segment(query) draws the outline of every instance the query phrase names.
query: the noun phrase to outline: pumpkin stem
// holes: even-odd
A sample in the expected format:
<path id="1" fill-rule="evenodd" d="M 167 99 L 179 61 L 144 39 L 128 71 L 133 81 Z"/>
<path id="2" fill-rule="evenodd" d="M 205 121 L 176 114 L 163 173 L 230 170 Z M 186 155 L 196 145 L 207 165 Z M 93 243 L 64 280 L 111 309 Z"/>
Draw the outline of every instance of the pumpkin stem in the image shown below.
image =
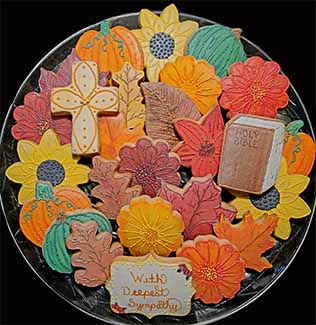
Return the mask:
<path id="1" fill-rule="evenodd" d="M 297 139 L 298 133 L 300 129 L 304 126 L 304 122 L 301 120 L 296 120 L 291 122 L 287 125 L 286 130 L 288 134 L 294 136 L 296 140 Z"/>
<path id="2" fill-rule="evenodd" d="M 100 32 L 105 38 L 110 32 L 110 21 L 107 19 L 106 19 L 101 22 L 100 31 Z"/>
<path id="3" fill-rule="evenodd" d="M 106 51 L 105 46 L 106 48 L 107 42 L 107 36 L 110 32 L 110 23 L 108 19 L 105 20 L 101 22 L 100 31 L 92 40 L 82 47 L 88 49 L 93 47 L 95 43 L 95 42 L 100 40 L 101 36 L 104 36 L 103 42 L 105 43 L 102 46 L 103 51 Z"/>
<path id="4" fill-rule="evenodd" d="M 296 161 L 296 154 L 300 152 L 301 151 L 300 147 L 301 141 L 300 137 L 298 135 L 299 130 L 304 126 L 304 122 L 301 120 L 297 120 L 289 123 L 286 128 L 287 136 L 285 140 L 287 143 L 289 136 L 293 136 L 296 142 L 297 142 L 295 146 L 293 147 L 291 151 L 292 153 L 292 158 L 291 163 L 295 163 Z"/>
<path id="5" fill-rule="evenodd" d="M 52 199 L 54 195 L 54 193 L 52 185 L 48 182 L 37 182 L 36 186 L 35 195 L 35 199 L 38 200 L 43 200 L 48 201 Z"/>
<path id="6" fill-rule="evenodd" d="M 241 28 L 232 28 L 231 30 L 234 34 L 237 40 L 240 40 L 241 36 L 242 30 Z"/>

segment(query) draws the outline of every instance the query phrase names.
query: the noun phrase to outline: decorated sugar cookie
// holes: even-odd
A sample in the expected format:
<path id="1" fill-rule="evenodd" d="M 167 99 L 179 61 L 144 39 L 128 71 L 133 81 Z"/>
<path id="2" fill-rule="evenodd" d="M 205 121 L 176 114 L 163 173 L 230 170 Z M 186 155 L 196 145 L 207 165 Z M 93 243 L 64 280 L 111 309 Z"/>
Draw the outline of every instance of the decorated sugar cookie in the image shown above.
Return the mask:
<path id="1" fill-rule="evenodd" d="M 52 129 L 56 134 L 60 143 L 63 145 L 71 142 L 71 120 L 66 117 L 60 117 L 52 116 L 50 108 L 49 92 L 43 92 L 39 94 L 35 92 L 30 92 L 24 96 L 24 105 L 19 106 L 14 109 L 13 116 L 17 123 L 12 127 L 11 132 L 13 137 L 18 140 L 29 140 L 38 144 L 40 141 L 43 135 L 48 129 Z"/>
<path id="2" fill-rule="evenodd" d="M 61 213 L 55 221 L 51 225 L 47 231 L 45 237 L 43 244 L 42 251 L 44 259 L 51 269 L 60 273 L 73 273 L 73 268 L 71 264 L 71 252 L 68 251 L 66 245 L 66 239 L 71 235 L 70 226 L 74 221 L 81 223 L 85 223 L 89 221 L 95 221 L 98 226 L 98 232 L 107 232 L 112 233 L 112 229 L 110 221 L 99 211 L 92 209 L 86 209 L 84 210 L 77 210 L 70 212 Z"/>
<path id="3" fill-rule="evenodd" d="M 277 114 L 278 109 L 286 107 L 288 103 L 288 96 L 286 92 L 290 84 L 289 79 L 285 76 L 280 74 L 280 67 L 275 61 L 264 61 L 262 58 L 254 56 L 246 60 L 244 63 L 240 62 L 235 63 L 229 67 L 229 76 L 222 79 L 222 86 L 223 92 L 220 99 L 220 105 L 225 109 L 229 110 L 228 117 L 231 118 L 238 114 L 250 114 L 275 118 Z"/>
<path id="4" fill-rule="evenodd" d="M 34 244 L 41 247 L 44 239 L 45 233 L 48 228 L 60 215 L 74 210 L 91 208 L 91 204 L 89 199 L 84 192 L 82 192 L 79 188 L 73 187 L 60 187 L 54 190 L 52 186 L 49 182 L 43 182 L 39 181 L 36 185 L 35 197 L 25 202 L 20 212 L 19 221 L 20 228 L 25 236 L 29 240 Z"/>
<path id="5" fill-rule="evenodd" d="M 122 174 L 117 172 L 119 162 L 102 159 L 101 157 L 97 156 L 92 159 L 93 167 L 89 175 L 89 179 L 100 184 L 92 189 L 91 194 L 102 201 L 96 203 L 96 208 L 103 213 L 110 219 L 116 219 L 122 207 L 130 203 L 131 199 L 140 195 L 142 191 L 142 187 L 140 185 L 130 186 L 132 175 L 129 173 Z"/>
<path id="6" fill-rule="evenodd" d="M 157 197 L 153 199 L 147 196 L 141 196 L 131 200 L 130 205 L 123 207 L 120 212 L 117 218 L 117 223 L 119 227 L 117 233 L 123 246 L 127 247 L 132 255 L 138 256 L 145 255 L 148 253 L 153 252 L 161 256 L 167 256 L 181 246 L 183 239 L 182 233 L 184 229 L 184 224 L 181 216 L 178 212 L 174 211 L 170 203 L 162 199 Z"/>
<path id="7" fill-rule="evenodd" d="M 119 156 L 119 152 L 122 147 L 127 143 L 135 143 L 140 138 L 145 135 L 142 124 L 137 125 L 134 129 L 128 129 L 124 113 L 122 112 L 115 116 L 103 116 L 99 118 L 98 124 L 100 139 L 100 156 L 105 159 L 109 159 L 110 160 L 115 159 Z"/>
<path id="8" fill-rule="evenodd" d="M 289 238 L 291 231 L 290 219 L 293 218 L 295 219 L 307 216 L 311 213 L 311 209 L 301 197 L 298 195 L 305 190 L 310 180 L 307 176 L 296 174 L 288 175 L 286 158 L 282 158 L 280 167 L 275 185 L 267 191 L 261 195 L 249 194 L 244 194 L 237 192 L 233 193 L 237 196 L 230 204 L 234 206 L 237 210 L 237 218 L 242 218 L 243 215 L 248 212 L 256 219 L 260 218 L 265 213 L 277 215 L 279 218 L 277 226 L 274 232 L 275 236 L 284 240 Z"/>
<path id="9" fill-rule="evenodd" d="M 112 74 L 122 69 L 125 62 L 130 62 L 134 68 L 141 70 L 144 68 L 144 62 L 143 51 L 136 37 L 128 28 L 119 25 L 111 28 L 109 20 L 105 20 L 101 23 L 100 30 L 101 31 L 91 30 L 86 31 L 79 39 L 75 47 L 76 53 L 81 60 L 93 61 L 97 63 L 101 72 L 111 71 Z"/>
<path id="10" fill-rule="evenodd" d="M 133 129 L 138 127 L 141 125 L 143 128 L 145 119 L 145 106 L 146 105 L 142 104 L 143 98 L 140 87 L 137 83 L 144 78 L 144 71 L 134 69 L 131 63 L 125 62 L 123 68 L 119 71 L 113 74 L 113 79 L 119 86 L 119 111 L 124 113 L 127 129 Z"/>
<path id="11" fill-rule="evenodd" d="M 196 105 L 192 99 L 180 89 L 163 83 L 145 83 L 140 84 L 144 94 L 146 106 L 146 123 L 145 123 L 147 135 L 154 139 L 159 139 L 166 140 L 171 149 L 173 147 L 179 142 L 179 138 L 174 129 L 173 122 L 175 118 L 186 118 L 194 120 L 198 120 L 201 116 Z"/>
<path id="12" fill-rule="evenodd" d="M 206 236 L 199 236 L 193 241 L 186 241 L 183 245 L 177 252 L 177 256 L 184 257 L 188 259 L 191 263 L 193 271 L 192 270 L 193 283 L 196 290 L 194 298 L 198 299 L 207 304 L 218 304 L 222 299 L 233 297 L 240 289 L 240 283 L 245 277 L 245 263 L 241 257 L 239 250 L 227 240 L 221 240 L 212 235 Z"/>
<path id="13" fill-rule="evenodd" d="M 157 193 L 161 187 L 162 181 L 175 185 L 179 185 L 180 181 L 180 177 L 177 171 L 180 166 L 180 162 L 177 155 L 169 152 L 169 146 L 163 141 L 153 141 L 147 137 L 143 137 L 138 140 L 135 145 L 126 144 L 120 151 L 119 155 L 120 157 L 119 172 L 127 172 L 132 173 L 132 179 L 131 186 L 137 185 L 141 185 L 143 189 L 143 193 L 152 197 L 156 196 Z"/>
<path id="14" fill-rule="evenodd" d="M 304 126 L 304 122 L 301 120 L 296 120 L 288 124 L 286 128 L 286 132 L 284 141 L 283 154 L 287 161 L 288 169 L 288 174 L 300 174 L 308 176 L 314 164 L 315 158 L 315 144 L 311 136 L 303 132 L 298 131 Z"/>
<path id="15" fill-rule="evenodd" d="M 82 164 L 78 164 L 78 158 L 72 156 L 70 144 L 60 145 L 57 137 L 53 130 L 48 129 L 44 134 L 39 144 L 25 140 L 19 140 L 17 147 L 18 155 L 21 161 L 13 164 L 8 167 L 6 171 L 6 176 L 11 180 L 22 185 L 18 195 L 18 200 L 21 205 L 28 200 L 35 196 L 35 186 L 38 181 L 47 181 L 51 183 L 53 187 L 68 186 L 75 186 L 79 184 L 86 183 L 88 180 L 89 167 Z"/>
<path id="16" fill-rule="evenodd" d="M 177 132 L 183 140 L 183 141 L 173 148 L 173 151 L 181 158 L 181 165 L 187 167 L 191 167 L 192 175 L 202 177 L 210 174 L 214 177 L 216 175 L 218 170 L 223 139 L 224 123 L 220 110 L 220 106 L 216 106 L 214 109 L 197 122 L 189 119 L 182 119 L 182 118 L 174 120 L 174 126 Z"/>
<path id="17" fill-rule="evenodd" d="M 71 235 L 67 238 L 66 245 L 68 249 L 78 251 L 71 256 L 71 265 L 80 269 L 75 271 L 74 277 L 76 282 L 87 287 L 95 287 L 106 283 L 109 278 L 110 266 L 114 258 L 123 254 L 123 246 L 117 242 L 112 243 L 112 234 L 106 231 L 96 235 L 99 227 L 96 221 L 93 220 L 83 223 L 74 220 L 70 225 L 71 231 Z"/>
<path id="18" fill-rule="evenodd" d="M 155 254 L 149 254 L 142 257 L 134 257 L 124 256 L 115 258 L 111 266 L 111 279 L 106 283 L 106 287 L 111 296 L 111 309 L 117 313 L 139 313 L 151 318 L 158 315 L 181 316 L 185 316 L 190 312 L 191 306 L 191 299 L 195 291 L 192 285 L 192 267 L 187 259 L 178 257 L 164 258 Z"/>
<path id="19" fill-rule="evenodd" d="M 266 258 L 261 256 L 265 251 L 275 246 L 276 240 L 270 236 L 277 226 L 278 216 L 265 214 L 261 218 L 254 220 L 251 214 L 246 214 L 238 224 L 232 224 L 223 216 L 221 216 L 220 222 L 214 226 L 214 231 L 217 237 L 221 239 L 226 239 L 236 246 L 240 252 L 242 258 L 246 264 L 246 268 L 252 268 L 259 272 L 263 271 L 264 269 L 273 267 L 271 263 Z"/>
<path id="20" fill-rule="evenodd" d="M 98 85 L 98 68 L 96 63 L 91 61 L 79 61 L 72 64 L 72 82 L 69 86 L 60 88 L 53 88 L 51 98 L 51 108 L 53 113 L 60 114 L 71 114 L 73 126 L 72 129 L 72 150 L 73 154 L 82 155 L 87 155 L 99 153 L 100 148 L 97 119 L 98 114 L 103 113 L 114 113 L 118 112 L 118 89 L 115 87 L 102 87 Z"/>
<path id="21" fill-rule="evenodd" d="M 215 24 L 210 26 L 204 26 L 195 31 L 186 45 L 185 54 L 187 55 L 191 55 L 198 59 L 203 59 L 216 68 L 215 69 L 216 75 L 222 78 L 227 75 L 228 68 L 235 62 L 244 61 L 248 58 L 247 57 L 240 39 L 241 31 L 239 28 L 231 29 L 225 26 Z"/>
<path id="22" fill-rule="evenodd" d="M 217 99 L 221 93 L 221 82 L 220 78 L 216 76 L 214 67 L 204 60 L 197 60 L 192 56 L 179 56 L 174 63 L 167 63 L 160 72 L 160 80 L 164 83 L 177 87 L 187 94 L 195 103 L 201 114 L 205 114 L 217 104 Z"/>
<path id="23" fill-rule="evenodd" d="M 199 235 L 212 234 L 212 226 L 218 222 L 219 218 L 223 215 L 230 221 L 232 221 L 236 213 L 236 209 L 226 203 L 221 202 L 221 188 L 217 186 L 210 175 L 203 177 L 192 177 L 186 184 L 183 189 L 175 186 L 164 183 L 159 193 L 159 197 L 171 203 L 174 210 L 178 211 L 182 216 L 185 225 L 184 238 L 185 240 L 194 238 Z"/>
<path id="24" fill-rule="evenodd" d="M 218 177 L 218 184 L 223 187 L 238 191 L 256 194 L 260 194 L 266 191 L 274 185 L 276 180 L 282 156 L 282 152 L 284 139 L 284 124 L 280 120 L 245 114 L 238 114 L 225 125 L 224 137 L 221 155 Z"/>
<path id="25" fill-rule="evenodd" d="M 171 4 L 162 11 L 160 17 L 149 10 L 145 9 L 141 9 L 139 16 L 139 24 L 142 29 L 133 30 L 143 49 L 144 55 L 144 64 L 146 68 L 146 74 L 149 81 L 153 82 L 157 82 L 159 78 L 159 73 L 165 63 L 175 61 L 176 57 L 183 55 L 185 44 L 193 32 L 198 29 L 198 23 L 188 20 L 181 22 L 179 20 L 179 14 L 175 5 Z"/>

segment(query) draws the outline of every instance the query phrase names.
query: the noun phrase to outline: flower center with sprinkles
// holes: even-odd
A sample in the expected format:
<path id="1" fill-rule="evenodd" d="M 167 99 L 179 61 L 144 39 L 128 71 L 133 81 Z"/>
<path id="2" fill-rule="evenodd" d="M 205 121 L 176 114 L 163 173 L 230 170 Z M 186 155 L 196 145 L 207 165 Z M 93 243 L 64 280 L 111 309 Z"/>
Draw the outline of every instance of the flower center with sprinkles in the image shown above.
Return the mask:
<path id="1" fill-rule="evenodd" d="M 214 152 L 215 149 L 214 148 L 213 144 L 209 143 L 203 143 L 200 148 L 199 153 L 200 156 L 211 156 Z"/>
<path id="2" fill-rule="evenodd" d="M 136 168 L 135 173 L 135 177 L 138 183 L 144 186 L 154 184 L 157 182 L 157 178 L 155 173 L 152 167 L 147 165 L 146 165 Z"/>
<path id="3" fill-rule="evenodd" d="M 51 186 L 56 186 L 60 184 L 64 180 L 65 176 L 65 172 L 64 168 L 58 161 L 54 160 L 48 160 L 44 161 L 38 166 L 37 171 L 37 176 L 38 180 L 43 181 L 48 181 L 53 185 Z"/>
<path id="4" fill-rule="evenodd" d="M 156 58 L 161 59 L 166 59 L 172 55 L 175 47 L 175 42 L 173 38 L 168 34 L 163 32 L 159 32 L 159 33 L 154 34 L 150 41 L 149 45 L 150 47 L 150 51 Z"/>
<path id="5" fill-rule="evenodd" d="M 48 121 L 46 120 L 40 120 L 37 124 L 37 132 L 39 135 L 43 135 L 49 128 L 50 126 Z"/>
<path id="6" fill-rule="evenodd" d="M 156 240 L 157 240 L 158 236 L 158 232 L 155 230 L 150 228 L 146 230 L 146 237 L 147 241 L 152 242 Z"/>
<path id="7" fill-rule="evenodd" d="M 277 206 L 280 202 L 280 194 L 276 188 L 272 187 L 271 189 L 264 193 L 259 195 L 250 194 L 249 196 L 252 203 L 255 207 L 261 210 L 266 210 L 268 211 L 272 209 L 277 207 Z"/>
<path id="8" fill-rule="evenodd" d="M 250 95 L 253 99 L 255 103 L 260 102 L 264 97 L 266 92 L 265 91 L 260 82 L 254 82 L 248 87 L 248 91 Z"/>
<path id="9" fill-rule="evenodd" d="M 208 266 L 201 268 L 200 273 L 201 277 L 205 280 L 210 281 L 215 281 L 218 277 L 216 269 L 213 267 Z"/>

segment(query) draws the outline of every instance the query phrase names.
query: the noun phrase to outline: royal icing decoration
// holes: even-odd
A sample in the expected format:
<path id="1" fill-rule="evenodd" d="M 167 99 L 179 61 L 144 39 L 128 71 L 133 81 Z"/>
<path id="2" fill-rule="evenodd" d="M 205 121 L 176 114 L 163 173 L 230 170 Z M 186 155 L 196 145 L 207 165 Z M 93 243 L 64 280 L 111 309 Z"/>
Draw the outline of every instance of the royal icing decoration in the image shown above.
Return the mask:
<path id="1" fill-rule="evenodd" d="M 167 63 L 160 72 L 160 80 L 165 83 L 180 89 L 188 95 L 195 103 L 201 114 L 205 114 L 214 107 L 218 103 L 217 100 L 222 91 L 220 78 L 216 76 L 215 71 L 213 66 L 209 64 L 204 60 L 197 60 L 192 56 L 179 56 L 174 63 Z"/>
<path id="2" fill-rule="evenodd" d="M 193 241 L 186 241 L 182 247 L 177 252 L 177 256 L 184 257 L 190 261 L 192 266 L 192 271 L 193 283 L 196 290 L 195 299 L 199 299 L 206 304 L 214 304 L 218 303 L 224 298 L 231 298 L 239 291 L 241 282 L 245 277 L 245 263 L 241 257 L 238 249 L 227 240 L 221 240 L 212 235 L 206 236 L 199 236 Z"/>
<path id="3" fill-rule="evenodd" d="M 118 89 L 115 87 L 102 87 L 98 85 L 98 68 L 96 63 L 91 61 L 79 61 L 72 64 L 72 82 L 69 86 L 60 88 L 53 88 L 51 98 L 51 108 L 53 113 L 64 114 L 71 114 L 73 126 L 72 131 L 72 150 L 73 154 L 82 155 L 97 154 L 100 150 L 97 117 L 98 113 L 116 113 L 118 110 Z"/>
<path id="4" fill-rule="evenodd" d="M 79 188 L 73 187 L 61 187 L 54 189 L 50 183 L 40 181 L 36 184 L 35 197 L 25 202 L 20 212 L 19 221 L 20 227 L 26 238 L 36 245 L 41 247 L 45 236 L 46 231 L 49 227 L 57 218 L 66 213 L 78 209 L 86 209 L 91 208 L 91 202 L 84 192 L 82 192 Z"/>
<path id="5" fill-rule="evenodd" d="M 89 221 L 95 221 L 98 226 L 98 232 L 105 232 L 112 233 L 112 227 L 110 221 L 100 212 L 93 209 L 85 209 L 83 210 L 76 210 L 72 212 L 61 213 L 55 221 L 50 226 L 46 233 L 42 249 L 43 256 L 46 262 L 51 269 L 57 272 L 66 274 L 73 273 L 74 270 L 71 263 L 71 258 L 72 252 L 68 250 L 66 245 L 67 239 L 71 233 L 70 227 L 73 222 L 85 223 Z M 79 272 L 80 278 L 81 278 L 83 272 Z M 85 279 L 91 281 L 94 279 Z M 79 280 L 80 282 L 84 280 Z"/>
<path id="6" fill-rule="evenodd" d="M 167 256 L 181 246 L 183 239 L 182 233 L 184 229 L 184 224 L 182 220 L 182 216 L 177 212 L 172 210 L 172 205 L 168 202 L 158 197 L 153 199 L 147 196 L 141 196 L 131 200 L 130 205 L 122 208 L 117 218 L 117 222 L 119 227 L 117 233 L 123 246 L 128 247 L 132 255 L 139 256 L 144 255 L 152 251 L 161 256 Z"/>
<path id="7" fill-rule="evenodd" d="M 198 59 L 205 59 L 207 62 L 215 67 L 216 73 L 220 78 L 225 77 L 230 66 L 234 63 L 240 61 L 242 62 L 248 59 L 240 39 L 241 33 L 241 29 L 237 28 L 232 29 L 226 26 L 219 25 L 215 24 L 210 26 L 204 26 L 198 29 L 192 36 L 186 45 L 185 54 L 194 56 Z"/>
<path id="8" fill-rule="evenodd" d="M 119 172 L 128 172 L 132 174 L 132 179 L 131 186 L 137 185 L 141 185 L 143 189 L 143 193 L 152 197 L 155 197 L 160 188 L 163 181 L 175 185 L 179 185 L 180 181 L 180 177 L 177 171 L 180 166 L 180 162 L 178 156 L 173 153 L 170 153 L 168 145 L 163 141 L 153 141 L 149 138 L 145 137 L 138 140 L 135 145 L 125 145 L 120 151 L 119 155 L 121 160 L 119 166 Z"/>
<path id="9" fill-rule="evenodd" d="M 141 129 L 143 129 L 145 118 L 145 106 L 146 105 L 142 104 L 143 98 L 140 88 L 138 84 L 144 77 L 144 71 L 134 69 L 131 63 L 125 62 L 123 69 L 113 74 L 113 79 L 119 86 L 119 111 L 124 113 L 127 129 L 133 129 L 141 126 Z"/>
<path id="10" fill-rule="evenodd" d="M 230 66 L 229 71 L 229 76 L 222 79 L 222 84 L 223 92 L 220 99 L 220 105 L 225 109 L 229 110 L 228 117 L 231 118 L 238 114 L 250 114 L 275 118 L 277 114 L 278 109 L 286 107 L 289 99 L 286 92 L 290 84 L 289 79 L 285 76 L 280 74 L 280 66 L 274 61 L 265 61 L 259 57 L 252 57 L 243 62 L 237 62 Z"/>
<path id="11" fill-rule="evenodd" d="M 309 177 L 303 175 L 295 174 L 290 175 L 287 171 L 287 164 L 285 158 L 282 158 L 275 185 L 265 192 L 260 195 L 250 194 L 243 194 L 239 192 L 235 192 L 236 198 L 229 203 L 237 209 L 237 218 L 241 218 L 248 212 L 256 219 L 260 218 L 264 213 L 277 215 L 279 218 L 277 226 L 274 232 L 275 236 L 284 240 L 289 238 L 291 231 L 290 219 L 292 218 L 296 219 L 305 217 L 311 213 L 311 209 L 303 199 L 298 195 L 305 190 L 310 181 Z"/>
<path id="12" fill-rule="evenodd" d="M 111 279 L 107 282 L 106 287 L 111 295 L 111 307 L 114 312 L 119 313 L 139 313 L 144 315 L 151 319 L 155 316 L 161 315 L 184 316 L 190 312 L 191 308 L 191 298 L 195 292 L 195 290 L 192 285 L 192 269 L 188 260 L 181 258 L 163 258 L 154 254 L 148 254 L 147 256 L 139 257 L 119 257 L 114 260 L 111 266 Z"/>
<path id="13" fill-rule="evenodd" d="M 164 140 L 169 144 L 170 148 L 174 147 L 179 141 L 179 137 L 174 129 L 173 122 L 175 118 L 186 118 L 194 120 L 198 120 L 201 116 L 193 100 L 180 89 L 163 83 L 147 83 L 145 82 L 140 85 L 144 94 L 146 106 L 146 133 L 153 139 L 159 139 Z"/>
<path id="14" fill-rule="evenodd" d="M 178 187 L 163 183 L 159 196 L 172 204 L 173 209 L 179 212 L 182 216 L 185 225 L 184 236 L 185 239 L 194 239 L 196 236 L 210 234 L 212 231 L 212 225 L 217 223 L 221 215 L 225 216 L 229 221 L 233 220 L 236 214 L 236 210 L 228 204 L 221 201 L 221 188 L 214 183 L 211 174 L 202 178 L 194 177 L 191 178 L 182 189 Z"/>
<path id="15" fill-rule="evenodd" d="M 117 172 L 118 165 L 118 161 L 113 161 L 105 160 L 97 156 L 92 159 L 93 167 L 89 175 L 89 179 L 100 184 L 92 189 L 91 194 L 96 198 L 100 199 L 102 201 L 96 203 L 96 208 L 105 214 L 110 219 L 116 219 L 122 207 L 130 203 L 131 199 L 140 195 L 142 191 L 142 186 L 137 185 L 130 187 L 131 177 L 131 173 L 126 173 L 122 174 Z"/>
<path id="16" fill-rule="evenodd" d="M 60 145 L 57 137 L 53 130 L 48 129 L 44 134 L 39 144 L 25 140 L 19 140 L 17 147 L 18 155 L 21 161 L 15 163 L 9 166 L 6 171 L 6 176 L 11 180 L 22 185 L 18 195 L 18 200 L 20 204 L 24 203 L 35 195 L 35 186 L 37 181 L 47 181 L 51 183 L 53 187 L 66 186 L 75 186 L 79 184 L 86 183 L 88 180 L 89 167 L 82 164 L 78 164 L 78 158 L 72 156 L 70 144 Z"/>
<path id="17" fill-rule="evenodd" d="M 240 114 L 228 122 L 225 127 L 225 131 L 218 178 L 219 185 L 230 189 L 257 194 L 260 194 L 266 191 L 274 185 L 277 175 L 282 155 L 282 151 L 284 139 L 284 126 L 283 121 L 244 114 Z"/>
<path id="18" fill-rule="evenodd" d="M 109 277 L 110 266 L 114 258 L 123 254 L 123 246 L 117 242 L 112 243 L 112 235 L 108 232 L 103 232 L 96 235 L 98 230 L 98 225 L 96 221 L 92 220 L 85 223 L 81 223 L 73 220 L 70 226 L 71 230 L 71 234 L 68 238 L 66 243 L 67 249 L 79 251 L 73 254 L 71 258 L 71 265 L 80 269 L 75 271 L 74 277 L 76 282 L 82 285 L 90 287 L 95 287 L 105 283 L 108 281 Z"/>
<path id="19" fill-rule="evenodd" d="M 178 119 L 174 120 L 174 126 L 177 132 L 183 140 L 183 141 L 173 148 L 173 151 L 180 157 L 182 166 L 191 167 L 192 175 L 201 177 L 209 174 L 216 175 L 218 170 L 223 138 L 224 122 L 218 105 L 214 109 L 197 122 L 187 119 Z"/>
<path id="20" fill-rule="evenodd" d="M 139 16 L 139 24 L 141 29 L 133 30 L 143 49 L 144 55 L 144 64 L 146 68 L 146 74 L 149 81 L 154 82 L 158 81 L 160 71 L 166 62 L 173 62 L 176 58 L 176 57 L 184 54 L 185 43 L 194 31 L 198 29 L 198 23 L 189 20 L 182 22 L 179 21 L 179 14 L 175 5 L 171 4 L 162 11 L 160 17 L 155 14 L 151 11 L 146 9 L 141 9 Z"/>

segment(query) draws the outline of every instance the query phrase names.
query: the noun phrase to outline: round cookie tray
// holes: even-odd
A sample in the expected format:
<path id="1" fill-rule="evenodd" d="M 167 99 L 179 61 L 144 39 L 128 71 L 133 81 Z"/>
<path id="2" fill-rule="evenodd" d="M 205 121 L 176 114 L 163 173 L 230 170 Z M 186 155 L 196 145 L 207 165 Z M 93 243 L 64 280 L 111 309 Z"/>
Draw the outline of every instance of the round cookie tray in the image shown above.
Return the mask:
<path id="1" fill-rule="evenodd" d="M 48 267 L 42 257 L 40 249 L 27 240 L 20 231 L 18 222 L 19 210 L 19 205 L 17 201 L 18 185 L 8 181 L 4 174 L 4 170 L 11 164 L 18 160 L 16 149 L 17 142 L 11 135 L 10 130 L 14 123 L 13 112 L 15 107 L 22 104 L 25 94 L 31 91 L 39 91 L 38 82 L 41 67 L 50 70 L 56 70 L 61 62 L 65 59 L 75 45 L 78 39 L 84 31 L 94 28 L 98 29 L 101 23 L 97 23 L 82 30 L 65 40 L 48 53 L 33 69 L 22 84 L 15 97 L 7 115 L 1 134 L 0 142 L 1 162 L 1 205 L 11 234 L 22 255 L 33 270 L 48 287 L 70 304 L 93 317 L 110 324 L 172 324 L 176 323 L 187 324 L 208 324 L 228 316 L 240 310 L 258 298 L 276 282 L 294 259 L 304 240 L 312 221 L 312 217 L 292 221 L 292 232 L 290 238 L 285 241 L 280 241 L 265 255 L 273 265 L 273 269 L 268 269 L 260 273 L 253 271 L 247 272 L 240 291 L 231 299 L 227 299 L 216 305 L 206 305 L 199 301 L 192 301 L 192 308 L 190 314 L 184 317 L 158 316 L 150 320 L 140 314 L 117 314 L 111 311 L 108 293 L 104 286 L 93 288 L 84 288 L 74 283 L 72 275 L 65 275 L 54 272 Z M 299 96 L 291 84 L 288 92 L 290 100 L 288 106 L 280 112 L 278 117 L 286 122 L 297 119 L 303 120 L 305 124 L 304 131 L 314 137 L 311 123 L 309 117 Z M 132 13 L 113 17 L 109 19 L 113 26 L 122 25 L 130 29 L 138 28 L 138 13 Z M 267 60 L 271 59 L 268 55 L 252 42 L 241 36 L 241 40 L 248 56 L 260 56 Z M 315 177 L 314 172 L 309 186 L 302 196 L 312 209 L 312 216 L 315 208 Z M 180 20 L 188 19 L 196 21 L 202 26 L 216 23 L 200 17 L 180 13 Z M 91 185 L 80 186 L 85 192 L 90 193 Z"/>

